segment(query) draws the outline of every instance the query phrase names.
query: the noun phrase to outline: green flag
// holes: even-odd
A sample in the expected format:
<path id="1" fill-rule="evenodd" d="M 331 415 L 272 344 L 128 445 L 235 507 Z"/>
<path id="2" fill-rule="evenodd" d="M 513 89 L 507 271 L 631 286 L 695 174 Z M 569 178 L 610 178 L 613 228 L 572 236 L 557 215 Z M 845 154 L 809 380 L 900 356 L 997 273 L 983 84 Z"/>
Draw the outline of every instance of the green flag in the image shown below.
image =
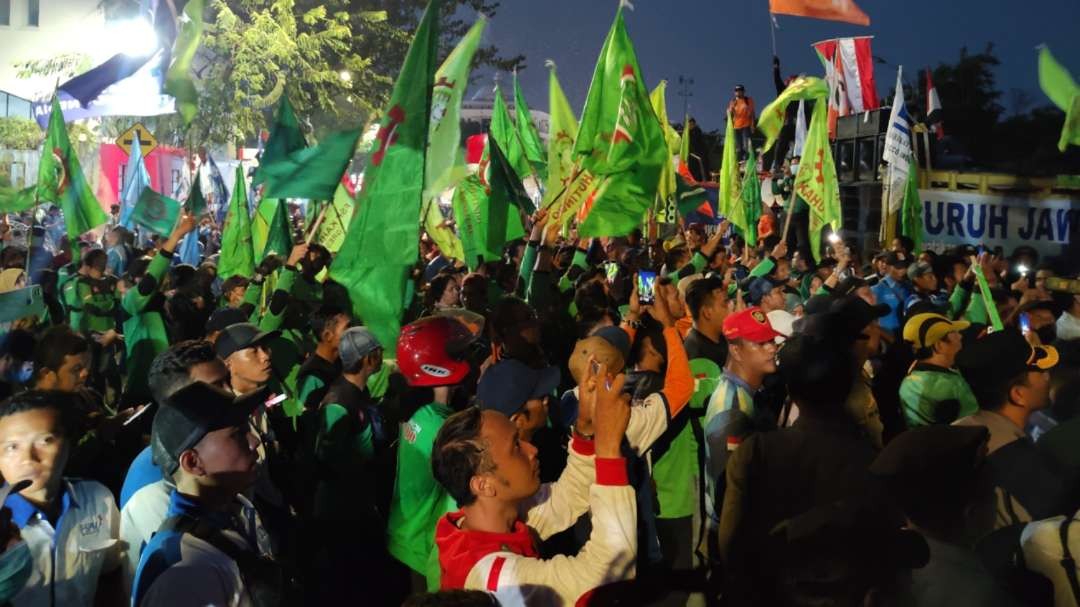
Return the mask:
<path id="1" fill-rule="evenodd" d="M 315 235 L 313 241 L 325 247 L 332 253 L 338 253 L 345 239 L 345 235 L 353 214 L 354 202 L 345 185 L 339 185 L 331 205 L 326 208 L 326 214 Z"/>
<path id="2" fill-rule="evenodd" d="M 478 176 L 470 176 L 460 184 L 455 193 L 453 204 L 464 248 L 466 263 L 474 269 L 483 263 L 501 258 L 504 243 L 525 236 L 520 219 L 520 211 L 530 203 L 528 197 L 516 175 L 494 139 L 489 139 L 489 153 L 491 160 L 487 188 Z"/>
<path id="3" fill-rule="evenodd" d="M 58 204 L 63 212 L 68 236 L 74 240 L 84 233 L 106 223 L 108 219 L 85 177 L 76 153 L 72 149 L 58 100 L 54 95 L 38 173 L 36 196 L 37 202 L 52 202 Z"/>
<path id="4" fill-rule="evenodd" d="M 659 214 L 664 213 L 669 199 L 675 194 L 677 188 L 676 183 L 676 171 L 671 157 L 679 151 L 679 136 L 669 124 L 666 106 L 666 81 L 661 81 L 650 95 L 651 106 L 661 126 L 667 145 L 667 160 L 662 167 L 660 179 L 658 183 L 655 211 Z"/>
<path id="5" fill-rule="evenodd" d="M 254 255 L 252 243 L 252 234 L 243 168 L 238 165 L 236 169 L 236 176 L 231 198 L 222 233 L 220 256 L 218 266 L 218 274 L 223 280 L 235 275 L 250 277 L 254 272 Z"/>
<path id="6" fill-rule="evenodd" d="M 287 257 L 291 252 L 293 246 L 290 221 L 288 215 L 287 204 L 279 203 L 277 206 L 269 228 L 267 239 L 260 258 L 264 258 L 272 254 Z"/>
<path id="7" fill-rule="evenodd" d="M 331 200 L 338 185 L 354 155 L 357 143 L 362 133 L 360 128 L 331 134 L 322 140 L 315 146 L 301 149 L 276 162 L 260 166 L 265 183 L 264 196 L 272 198 L 305 198 L 319 200 Z"/>
<path id="8" fill-rule="evenodd" d="M 579 229 L 579 234 L 584 237 L 625 235 L 639 225 L 645 211 L 653 203 L 662 168 L 669 155 L 661 126 L 652 110 L 633 46 L 627 33 L 620 5 L 598 59 L 583 112 L 574 151 L 583 172 L 596 176 L 600 182 L 584 210 L 587 214 Z"/>
<path id="9" fill-rule="evenodd" d="M 173 60 L 165 76 L 163 90 L 174 97 L 185 126 L 189 125 L 197 113 L 198 101 L 198 94 L 191 76 L 191 64 L 196 54 L 203 32 L 203 0 L 189 0 L 183 11 L 180 30 L 175 40 L 172 54 Z"/>
<path id="10" fill-rule="evenodd" d="M 577 119 L 557 79 L 555 63 L 549 62 L 549 106 L 550 116 L 547 158 L 547 178 L 542 208 L 547 208 L 555 199 L 564 195 L 565 188 L 569 185 L 573 171 L 573 149 L 578 127 Z"/>
<path id="11" fill-rule="evenodd" d="M 269 136 L 260 158 L 260 163 L 252 180 L 252 185 L 257 186 L 265 180 L 263 173 L 265 165 L 273 164 L 285 160 L 289 155 L 302 149 L 307 145 L 295 113 L 287 96 L 283 94 L 279 105 L 274 124 L 271 129 Z"/>
<path id="12" fill-rule="evenodd" d="M 525 153 L 521 139 L 513 123 L 499 87 L 497 84 L 494 91 L 494 100 L 488 138 L 496 140 L 520 179 L 524 178 L 532 174 L 533 170 Z"/>
<path id="13" fill-rule="evenodd" d="M 758 121 L 758 127 L 766 136 L 766 141 L 762 151 L 767 151 L 773 146 L 782 128 L 787 107 L 792 101 L 827 98 L 829 93 L 828 84 L 820 78 L 800 76 L 791 82 L 778 97 L 763 110 Z"/>
<path id="14" fill-rule="evenodd" d="M 534 171 L 541 179 L 545 177 L 545 161 L 546 155 L 538 132 L 532 120 L 532 116 L 522 91 L 515 70 L 514 75 L 514 95 L 516 126 L 518 136 L 522 144 L 524 156 L 531 165 Z"/>
<path id="15" fill-rule="evenodd" d="M 1040 85 L 1044 92 L 1058 108 L 1066 112 L 1066 117 L 1058 144 L 1059 150 L 1064 152 L 1070 144 L 1080 146 L 1080 88 L 1073 79 L 1070 73 L 1056 61 L 1048 48 L 1044 46 L 1040 51 L 1039 60 L 1039 79 Z"/>
<path id="16" fill-rule="evenodd" d="M 822 228 L 829 224 L 834 231 L 841 227 L 841 209 L 837 176 L 828 136 L 828 111 L 827 104 L 819 101 L 815 104 L 798 172 L 795 178 L 794 189 L 798 196 L 806 202 L 810 211 L 809 224 L 809 233 L 814 259 L 820 259 L 821 251 L 820 241 Z"/>
<path id="17" fill-rule="evenodd" d="M 680 214 L 685 217 L 690 213 L 696 211 L 701 205 L 707 201 L 707 197 L 705 189 L 700 186 L 692 186 L 680 175 L 676 175 L 676 191 L 677 207 Z"/>
<path id="18" fill-rule="evenodd" d="M 901 209 L 901 233 L 913 240 L 915 251 L 920 250 L 923 237 L 924 226 L 923 219 L 923 206 L 918 189 L 918 163 L 912 162 L 909 167 L 906 189 Z"/>
<path id="19" fill-rule="evenodd" d="M 32 186 L 22 189 L 18 189 L 8 186 L 0 186 L 0 212 L 7 213 L 13 213 L 27 210 L 35 206 L 36 202 L 35 197 L 37 186 Z"/>
<path id="20" fill-rule="evenodd" d="M 429 127 L 425 190 L 423 203 L 424 215 L 424 228 L 445 257 L 463 260 L 463 253 L 461 241 L 452 229 L 444 225 L 445 217 L 436 201 L 441 192 L 462 178 L 466 172 L 458 163 L 461 146 L 460 114 L 463 97 L 468 84 L 472 59 L 477 49 L 487 22 L 482 16 L 470 29 L 436 72 L 432 97 L 432 107 Z M 454 169 L 460 167 L 460 175 Z"/>
<path id="21" fill-rule="evenodd" d="M 757 224 L 760 217 L 762 208 L 761 187 L 758 176 L 756 159 L 751 145 L 745 165 L 741 190 L 738 202 L 742 209 L 740 213 L 746 224 L 743 229 L 745 241 L 751 246 L 757 246 L 758 239 L 757 230 Z"/>
<path id="22" fill-rule="evenodd" d="M 175 225 L 182 206 L 180 202 L 162 195 L 146 187 L 142 192 L 131 214 L 132 222 L 154 233 L 161 235 L 166 235 L 170 234 Z"/>
<path id="23" fill-rule="evenodd" d="M 282 201 L 276 198 L 263 198 L 258 203 L 250 220 L 250 226 L 253 254 L 257 257 L 261 255 L 266 246 L 274 218 Z"/>
<path id="24" fill-rule="evenodd" d="M 366 168 L 363 188 L 357 199 L 357 209 L 341 249 L 331 267 L 330 276 L 348 290 L 354 311 L 373 332 L 387 352 L 393 352 L 396 346 L 402 315 L 407 304 L 405 297 L 409 268 L 417 262 L 421 205 L 425 181 L 425 158 L 430 122 L 429 114 L 439 38 L 438 23 L 441 0 L 431 0 L 418 27 L 397 80 L 387 109 L 381 121 L 376 143 Z"/>
<path id="25" fill-rule="evenodd" d="M 745 222 L 744 218 L 732 216 L 738 211 L 736 203 L 738 192 L 738 166 L 735 137 L 732 117 L 729 113 L 726 117 L 726 123 L 721 166 L 718 196 L 718 213 L 728 219 L 734 225 L 741 228 Z"/>
<path id="26" fill-rule="evenodd" d="M 689 173 L 689 159 L 690 137 L 689 116 L 684 114 L 683 131 L 681 136 L 678 155 L 679 155 L 680 170 L 681 169 L 685 170 L 688 175 Z"/>
<path id="27" fill-rule="evenodd" d="M 193 177 L 193 182 L 187 198 L 184 203 L 184 208 L 186 212 L 194 216 L 199 217 L 207 213 L 207 204 L 201 190 L 201 178 L 197 170 Z"/>

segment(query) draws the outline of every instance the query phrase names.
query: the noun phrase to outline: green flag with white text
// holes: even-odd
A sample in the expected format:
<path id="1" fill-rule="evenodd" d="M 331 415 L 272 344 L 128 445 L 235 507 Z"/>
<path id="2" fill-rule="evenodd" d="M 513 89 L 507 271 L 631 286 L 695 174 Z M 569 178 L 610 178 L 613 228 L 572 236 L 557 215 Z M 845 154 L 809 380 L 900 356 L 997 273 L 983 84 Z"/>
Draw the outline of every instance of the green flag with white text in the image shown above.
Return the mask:
<path id="1" fill-rule="evenodd" d="M 39 165 L 36 195 L 37 202 L 53 202 L 63 210 L 67 234 L 73 241 L 84 233 L 108 222 L 108 217 L 98 201 L 84 175 L 78 158 L 71 145 L 58 100 L 54 95 L 41 159 Z"/>
<path id="2" fill-rule="evenodd" d="M 254 252 L 252 242 L 251 220 L 249 215 L 246 183 L 242 166 L 237 165 L 235 180 L 227 214 L 224 222 L 218 266 L 218 274 L 223 280 L 235 275 L 250 277 L 254 274 Z"/>
<path id="3" fill-rule="evenodd" d="M 491 159 L 487 185 L 477 176 L 468 176 L 456 189 L 453 204 L 464 249 L 466 263 L 474 269 L 483 263 L 499 259 L 506 242 L 525 236 L 519 213 L 529 205 L 529 200 L 515 173 L 495 141 L 489 138 L 488 144 Z"/>
<path id="4" fill-rule="evenodd" d="M 668 151 L 667 161 L 663 166 L 658 184 L 656 202 L 654 209 L 658 216 L 665 214 L 668 202 L 676 193 L 676 168 L 672 161 L 672 156 L 678 153 L 680 141 L 678 135 L 670 125 L 668 119 L 666 105 L 666 81 L 661 81 L 654 89 L 650 95 L 650 102 L 663 131 Z M 674 218 L 670 218 L 667 222 L 674 222 Z"/>
<path id="5" fill-rule="evenodd" d="M 341 249 L 330 268 L 330 276 L 347 289 L 355 313 L 375 334 L 386 351 L 393 352 L 396 346 L 402 316 L 406 306 L 406 283 L 410 267 L 417 262 L 421 206 L 425 182 L 425 158 L 430 122 L 430 110 L 439 36 L 438 20 L 441 6 L 440 0 L 431 0 L 417 29 L 394 87 L 389 104 L 381 120 L 375 144 L 366 168 L 363 187 L 357 198 L 357 209 Z"/>
<path id="6" fill-rule="evenodd" d="M 578 234 L 585 237 L 626 235 L 640 224 L 645 211 L 653 204 L 662 169 L 669 156 L 663 130 L 653 111 L 632 43 L 628 35 L 620 5 L 598 59 L 581 119 L 574 154 L 583 171 L 597 178 L 599 183 L 583 210 L 586 214 Z"/>
<path id="7" fill-rule="evenodd" d="M 809 225 L 809 236 L 814 257 L 819 261 L 821 253 L 821 231 L 827 225 L 836 231 L 841 227 L 841 208 L 836 170 L 829 142 L 828 129 L 828 109 L 826 103 L 819 102 L 815 104 L 798 172 L 794 182 L 795 193 L 806 202 L 810 210 Z"/>

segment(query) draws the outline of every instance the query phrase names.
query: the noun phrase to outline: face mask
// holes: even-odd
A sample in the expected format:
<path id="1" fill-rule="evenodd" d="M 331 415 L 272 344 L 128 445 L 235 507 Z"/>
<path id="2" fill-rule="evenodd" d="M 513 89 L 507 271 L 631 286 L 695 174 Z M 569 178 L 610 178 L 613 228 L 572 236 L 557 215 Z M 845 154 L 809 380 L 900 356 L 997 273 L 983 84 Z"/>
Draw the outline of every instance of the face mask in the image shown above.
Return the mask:
<path id="1" fill-rule="evenodd" d="M 0 557 L 0 602 L 7 603 L 16 596 L 24 587 L 33 569 L 33 563 L 30 551 L 25 541 L 21 541 L 13 547 L 7 549 Z"/>

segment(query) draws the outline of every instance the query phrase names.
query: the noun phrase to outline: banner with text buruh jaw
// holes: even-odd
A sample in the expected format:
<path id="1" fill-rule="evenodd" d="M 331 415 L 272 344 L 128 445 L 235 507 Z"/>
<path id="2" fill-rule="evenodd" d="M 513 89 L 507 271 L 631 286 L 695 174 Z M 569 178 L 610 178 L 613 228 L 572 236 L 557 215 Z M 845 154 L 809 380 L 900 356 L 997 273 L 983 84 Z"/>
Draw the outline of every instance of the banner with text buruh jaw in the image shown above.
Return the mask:
<path id="1" fill-rule="evenodd" d="M 1033 246 L 1042 255 L 1060 255 L 1073 238 L 1080 238 L 1080 196 L 1054 195 L 1043 197 L 1009 194 L 983 194 L 937 190 L 920 190 L 919 194 L 923 205 L 924 248 L 939 250 L 963 244 L 983 244 L 989 247 L 1002 246 L 1007 255 L 1019 245 Z"/>

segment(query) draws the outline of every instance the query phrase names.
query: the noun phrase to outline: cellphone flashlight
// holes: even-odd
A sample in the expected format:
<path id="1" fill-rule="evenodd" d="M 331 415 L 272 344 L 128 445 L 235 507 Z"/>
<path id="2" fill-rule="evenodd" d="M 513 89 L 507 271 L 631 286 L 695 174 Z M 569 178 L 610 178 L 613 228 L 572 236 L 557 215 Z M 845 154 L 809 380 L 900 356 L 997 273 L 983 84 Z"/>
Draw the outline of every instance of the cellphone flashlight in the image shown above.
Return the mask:
<path id="1" fill-rule="evenodd" d="M 840 236 L 835 232 L 831 232 L 828 236 L 828 241 L 832 244 L 837 244 L 842 240 Z"/>
<path id="2" fill-rule="evenodd" d="M 1017 267 L 1017 271 L 1022 275 L 1027 275 L 1030 271 L 1028 267 L 1024 264 L 1019 264 Z"/>

